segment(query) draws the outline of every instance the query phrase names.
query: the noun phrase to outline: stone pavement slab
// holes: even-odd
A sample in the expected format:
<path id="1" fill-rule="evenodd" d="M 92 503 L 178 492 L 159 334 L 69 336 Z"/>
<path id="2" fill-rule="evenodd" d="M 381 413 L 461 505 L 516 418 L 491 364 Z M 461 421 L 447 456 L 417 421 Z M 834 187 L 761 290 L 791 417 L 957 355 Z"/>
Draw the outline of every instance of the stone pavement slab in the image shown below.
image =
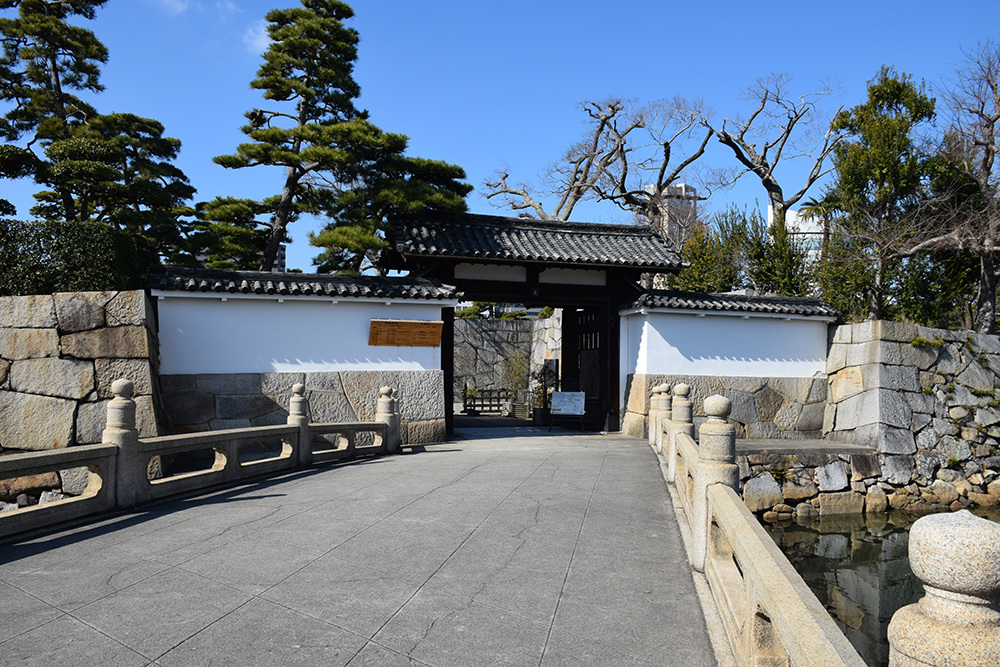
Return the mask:
<path id="1" fill-rule="evenodd" d="M 149 507 L 58 533 L 0 544 L 0 665 L 254 665 L 447 666 L 716 665 L 657 457 L 644 442 L 632 438 L 522 428 L 465 431 L 457 441 L 419 448 L 407 454 L 301 471 Z"/>

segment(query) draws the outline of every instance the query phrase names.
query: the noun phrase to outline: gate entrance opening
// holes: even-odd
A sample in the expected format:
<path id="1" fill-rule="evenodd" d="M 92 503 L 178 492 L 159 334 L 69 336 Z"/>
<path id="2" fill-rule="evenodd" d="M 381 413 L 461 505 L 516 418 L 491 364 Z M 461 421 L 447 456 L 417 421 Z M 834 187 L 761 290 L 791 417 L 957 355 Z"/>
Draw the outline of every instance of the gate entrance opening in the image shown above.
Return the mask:
<path id="1" fill-rule="evenodd" d="M 642 291 L 640 283 L 643 273 L 673 273 L 683 267 L 675 250 L 648 226 L 570 223 L 467 214 L 412 218 L 397 222 L 391 240 L 394 248 L 382 257 L 387 269 L 410 271 L 410 275 L 436 278 L 459 289 L 466 300 L 519 303 L 528 307 L 549 306 L 563 309 L 561 388 L 565 391 L 584 391 L 587 405 L 586 426 L 615 432 L 620 426 L 621 359 L 619 306 L 634 301 Z M 454 310 L 446 307 L 443 311 L 442 353 L 447 431 L 454 431 Z"/>

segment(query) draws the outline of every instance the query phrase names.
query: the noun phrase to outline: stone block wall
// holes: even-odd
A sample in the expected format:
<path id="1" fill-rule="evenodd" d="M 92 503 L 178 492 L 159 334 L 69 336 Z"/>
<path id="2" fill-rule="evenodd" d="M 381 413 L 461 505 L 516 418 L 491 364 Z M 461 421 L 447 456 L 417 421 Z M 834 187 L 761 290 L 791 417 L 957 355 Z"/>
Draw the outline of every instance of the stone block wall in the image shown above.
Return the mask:
<path id="1" fill-rule="evenodd" d="M 532 322 L 530 372 L 535 375 L 542 369 L 546 361 L 561 360 L 562 332 L 562 309 L 556 309 L 553 315 L 545 319 L 537 320 Z"/>
<path id="2" fill-rule="evenodd" d="M 142 436 L 151 437 L 160 434 L 153 406 L 157 397 L 156 372 L 156 328 L 150 304 L 143 291 L 62 293 L 34 296 L 0 297 L 0 454 L 21 451 L 38 451 L 100 442 L 113 381 L 125 376 L 135 384 L 138 427 Z M 54 475 L 0 481 L 0 501 L 10 501 L 25 492 L 33 501 L 42 488 L 70 494 L 81 494 L 86 485 L 86 471 L 79 469 Z"/>
<path id="3" fill-rule="evenodd" d="M 456 401 L 461 401 L 465 388 L 490 389 L 510 389 L 510 361 L 520 354 L 526 372 L 532 355 L 532 320 L 456 319 L 454 323 L 454 396 Z M 525 390 L 527 386 L 515 388 Z"/>
<path id="4" fill-rule="evenodd" d="M 823 428 L 828 437 L 870 446 L 877 450 L 881 470 L 879 480 L 899 494 L 892 507 L 905 507 L 928 502 L 950 506 L 999 505 L 1000 497 L 1000 339 L 996 336 L 935 329 L 894 322 L 872 321 L 837 328 L 828 357 L 829 397 Z"/>
<path id="5" fill-rule="evenodd" d="M 443 371 L 427 371 L 356 371 L 293 373 L 259 373 L 164 375 L 160 377 L 166 411 L 172 430 L 179 433 L 282 424 L 286 423 L 292 386 L 297 383 L 304 383 L 310 408 L 310 420 L 316 422 L 373 421 L 379 387 L 388 386 L 394 389 L 402 419 L 403 443 L 426 443 L 443 441 L 445 436 Z"/>
<path id="6" fill-rule="evenodd" d="M 714 394 L 724 395 L 733 402 L 729 421 L 738 425 L 737 438 L 744 439 L 779 438 L 802 439 L 822 437 L 823 418 L 826 404 L 827 381 L 825 376 L 810 378 L 784 378 L 697 376 L 654 374 L 636 374 L 628 377 L 626 389 L 626 408 L 622 428 L 623 432 L 638 437 L 646 437 L 646 418 L 648 414 L 650 394 L 653 387 L 665 383 L 673 386 L 680 383 L 688 384 L 691 388 L 690 398 L 693 402 L 696 429 L 705 419 L 703 408 L 704 399 Z"/>

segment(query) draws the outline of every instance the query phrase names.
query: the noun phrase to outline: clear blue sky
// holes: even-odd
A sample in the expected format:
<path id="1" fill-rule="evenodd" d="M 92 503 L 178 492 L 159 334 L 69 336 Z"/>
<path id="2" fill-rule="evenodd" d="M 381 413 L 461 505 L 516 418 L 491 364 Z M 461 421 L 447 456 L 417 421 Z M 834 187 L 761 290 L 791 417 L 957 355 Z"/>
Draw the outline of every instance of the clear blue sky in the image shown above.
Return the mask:
<path id="1" fill-rule="evenodd" d="M 355 0 L 353 25 L 362 37 L 355 75 L 362 88 L 361 105 L 381 128 L 410 136 L 410 154 L 463 165 L 476 189 L 468 199 L 472 212 L 503 213 L 482 197 L 482 182 L 498 168 L 508 166 L 514 180 L 530 181 L 582 133 L 580 102 L 617 95 L 650 101 L 675 95 L 703 99 L 723 117 L 747 110 L 740 92 L 758 78 L 777 71 L 793 76 L 793 91 L 805 93 L 827 79 L 840 86 L 831 102 L 851 106 L 865 99 L 865 83 L 886 63 L 937 86 L 961 60 L 961 50 L 988 38 L 1000 38 L 1000 4 L 993 0 L 967 0 L 949 5 L 932 1 L 750 2 L 683 3 L 660 0 L 634 0 L 630 2 L 519 0 L 491 3 L 450 0 Z M 111 0 L 88 25 L 111 51 L 102 79 L 107 90 L 92 101 L 100 112 L 133 112 L 163 121 L 167 134 L 183 141 L 179 165 L 197 189 L 196 202 L 222 195 L 261 197 L 278 192 L 281 174 L 263 167 L 231 171 L 214 165 L 212 156 L 232 152 L 241 141 L 242 113 L 261 102 L 248 85 L 260 63 L 262 19 L 269 9 L 294 5 L 293 0 Z M 304 220 L 293 225 L 287 265 L 309 271 L 316 252 L 304 238 L 315 223 Z M 759 184 L 747 179 L 708 202 L 715 211 L 730 202 L 749 205 L 765 198 Z M 613 222 L 625 219 L 614 206 L 592 205 L 577 211 L 576 220 Z M 4 184 L 23 216 L 30 205 L 31 186 Z M 705 166 L 726 166 L 733 158 L 715 145 L 704 158 Z M 794 170 L 789 173 L 787 190 L 799 189 Z"/>

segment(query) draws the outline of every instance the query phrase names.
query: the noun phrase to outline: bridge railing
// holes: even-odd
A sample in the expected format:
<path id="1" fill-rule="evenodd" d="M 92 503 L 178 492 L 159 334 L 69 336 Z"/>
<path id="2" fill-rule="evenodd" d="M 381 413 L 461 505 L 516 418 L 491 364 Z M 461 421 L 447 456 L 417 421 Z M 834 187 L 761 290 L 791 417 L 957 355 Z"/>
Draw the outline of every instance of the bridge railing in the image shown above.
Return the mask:
<path id="1" fill-rule="evenodd" d="M 117 508 L 127 509 L 163 498 L 319 463 L 398 451 L 401 445 L 400 417 L 390 388 L 381 388 L 374 422 L 316 423 L 308 422 L 308 403 L 301 383 L 294 386 L 286 425 L 234 429 L 139 439 L 136 427 L 132 382 L 120 379 L 111 386 L 115 397 L 109 402 L 102 444 L 81 446 L 43 452 L 31 452 L 0 457 L 0 480 L 86 467 L 89 482 L 81 495 L 0 513 L 0 537 L 76 519 Z M 195 452 L 201 452 L 201 464 L 182 465 L 179 473 L 162 476 L 149 474 L 157 463 L 170 462 L 169 469 Z"/>
<path id="2" fill-rule="evenodd" d="M 726 421 L 731 409 L 731 401 L 719 395 L 707 398 L 704 407 L 708 420 L 700 427 L 698 443 L 692 437 L 694 430 L 687 385 L 677 385 L 668 404 L 660 395 L 651 405 L 660 409 L 649 423 L 658 424 L 652 447 L 658 448 L 665 477 L 680 508 L 679 515 L 690 565 L 705 578 L 735 660 L 740 665 L 813 665 L 862 667 L 863 660 L 736 493 L 740 479 L 735 461 L 735 428 Z M 664 393 L 668 389 L 661 385 L 653 392 Z"/>

